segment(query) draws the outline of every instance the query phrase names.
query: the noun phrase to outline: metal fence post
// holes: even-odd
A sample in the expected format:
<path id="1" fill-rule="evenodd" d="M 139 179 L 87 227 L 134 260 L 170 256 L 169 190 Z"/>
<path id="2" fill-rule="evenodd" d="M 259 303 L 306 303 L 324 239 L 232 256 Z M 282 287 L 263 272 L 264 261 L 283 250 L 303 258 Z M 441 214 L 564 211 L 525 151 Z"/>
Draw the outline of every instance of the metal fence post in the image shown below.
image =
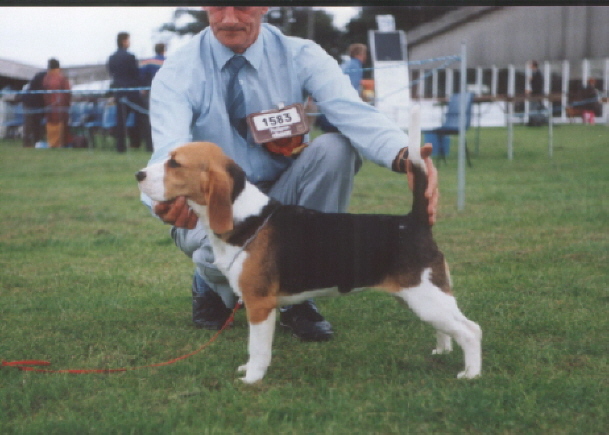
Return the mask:
<path id="1" fill-rule="evenodd" d="M 459 211 L 463 210 L 465 206 L 465 177 L 466 155 L 466 140 L 465 136 L 466 130 L 466 110 L 467 74 L 467 55 L 465 42 L 461 44 L 461 56 L 460 91 L 461 95 L 459 113 L 459 136 L 458 159 L 458 201 L 457 206 Z"/>

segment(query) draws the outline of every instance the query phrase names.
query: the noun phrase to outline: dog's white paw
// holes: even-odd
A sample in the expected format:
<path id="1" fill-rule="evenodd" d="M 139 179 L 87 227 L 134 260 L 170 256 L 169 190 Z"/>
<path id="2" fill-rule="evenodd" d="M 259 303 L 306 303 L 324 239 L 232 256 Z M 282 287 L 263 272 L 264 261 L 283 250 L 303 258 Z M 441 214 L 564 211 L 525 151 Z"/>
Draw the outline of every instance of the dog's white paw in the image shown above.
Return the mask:
<path id="1" fill-rule="evenodd" d="M 239 379 L 243 382 L 247 384 L 252 384 L 262 380 L 266 372 L 266 367 L 263 368 L 259 367 L 250 367 L 249 363 L 237 367 L 238 372 L 245 372 L 245 376 Z"/>
<path id="2" fill-rule="evenodd" d="M 239 379 L 243 382 L 247 384 L 252 384 L 262 380 L 265 374 L 265 370 L 259 370 L 261 369 L 256 370 L 248 369 L 245 376 Z"/>
<path id="3" fill-rule="evenodd" d="M 253 384 L 261 380 L 262 378 L 263 377 L 255 378 L 251 379 L 246 376 L 244 377 L 239 378 L 240 380 L 241 381 L 246 384 Z"/>
<path id="4" fill-rule="evenodd" d="M 436 333 L 436 344 L 435 348 L 432 352 L 432 355 L 439 355 L 451 353 L 453 348 L 452 343 L 452 338 L 447 334 L 438 330 Z"/>
<path id="5" fill-rule="evenodd" d="M 468 368 L 467 367 L 464 371 L 460 372 L 457 376 L 458 379 L 473 379 L 478 377 L 481 375 L 480 371 L 472 370 Z"/>

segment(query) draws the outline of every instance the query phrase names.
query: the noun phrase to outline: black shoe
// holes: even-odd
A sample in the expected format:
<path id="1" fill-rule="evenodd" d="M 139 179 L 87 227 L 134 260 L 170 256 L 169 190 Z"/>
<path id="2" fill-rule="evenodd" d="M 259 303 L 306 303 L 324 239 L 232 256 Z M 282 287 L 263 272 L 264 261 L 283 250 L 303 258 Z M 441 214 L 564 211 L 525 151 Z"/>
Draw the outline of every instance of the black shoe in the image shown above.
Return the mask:
<path id="1" fill-rule="evenodd" d="M 280 325 L 291 330 L 294 336 L 304 341 L 327 341 L 332 337 L 333 331 L 330 323 L 323 318 L 312 301 L 306 301 L 300 304 L 291 306 L 284 311 L 280 312 Z"/>
<path id="2" fill-rule="evenodd" d="M 192 318 L 194 323 L 197 328 L 212 330 L 220 330 L 225 324 L 232 312 L 224 303 L 220 296 L 208 287 L 203 293 L 194 292 L 194 289 L 197 284 L 197 277 L 193 278 Z"/>

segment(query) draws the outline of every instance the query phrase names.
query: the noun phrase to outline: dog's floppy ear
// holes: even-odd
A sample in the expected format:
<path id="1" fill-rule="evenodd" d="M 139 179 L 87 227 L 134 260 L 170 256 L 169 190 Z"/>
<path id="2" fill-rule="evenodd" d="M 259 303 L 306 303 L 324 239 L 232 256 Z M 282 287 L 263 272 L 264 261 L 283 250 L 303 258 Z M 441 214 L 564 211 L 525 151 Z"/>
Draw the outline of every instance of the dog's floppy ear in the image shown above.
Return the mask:
<path id="1" fill-rule="evenodd" d="M 202 176 L 203 192 L 205 192 L 205 198 L 207 205 L 207 210 L 210 223 L 210 227 L 216 234 L 223 234 L 233 229 L 233 219 L 231 195 L 232 191 L 232 180 L 230 176 L 224 168 L 214 166 L 209 168 Z"/>

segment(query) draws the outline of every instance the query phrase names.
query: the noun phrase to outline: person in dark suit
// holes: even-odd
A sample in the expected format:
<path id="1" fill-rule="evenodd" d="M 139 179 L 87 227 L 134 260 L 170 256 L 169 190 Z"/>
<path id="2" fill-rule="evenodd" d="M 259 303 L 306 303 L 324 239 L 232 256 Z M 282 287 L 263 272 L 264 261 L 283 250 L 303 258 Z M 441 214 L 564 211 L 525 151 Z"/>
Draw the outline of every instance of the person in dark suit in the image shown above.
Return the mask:
<path id="1" fill-rule="evenodd" d="M 44 138 L 45 130 L 43 123 L 45 113 L 44 108 L 45 108 L 44 95 L 41 93 L 27 93 L 23 95 L 22 100 L 24 108 L 23 147 L 34 147 L 36 143 L 40 141 Z M 43 81 L 47 71 L 42 71 L 37 73 L 28 84 L 27 91 L 43 91 Z"/>
<path id="2" fill-rule="evenodd" d="M 151 58 L 142 60 L 139 65 L 140 79 L 142 86 L 149 88 L 152 84 L 152 80 L 163 64 L 165 60 L 166 44 L 162 43 L 158 43 L 154 45 L 155 56 Z M 144 127 L 144 133 L 147 143 L 152 143 L 151 129 L 149 116 L 146 114 L 146 121 Z M 144 90 L 142 93 L 146 111 L 149 111 L 149 104 L 150 94 L 149 90 Z"/>
<path id="3" fill-rule="evenodd" d="M 546 109 L 541 99 L 544 94 L 544 80 L 537 61 L 534 60 L 530 62 L 532 73 L 530 79 L 530 91 L 526 92 L 533 97 L 538 97 L 530 102 L 530 112 L 528 126 L 540 126 L 547 125 L 548 122 L 548 118 L 546 114 Z"/>
<path id="4" fill-rule="evenodd" d="M 116 147 L 119 154 L 126 151 L 125 137 L 126 133 L 126 122 L 130 113 L 134 111 L 135 119 L 135 124 L 129 131 L 131 148 L 139 148 L 141 141 L 141 131 L 145 128 L 146 122 L 145 105 L 139 90 L 131 91 L 124 89 L 136 88 L 141 86 L 139 67 L 136 57 L 128 51 L 130 44 L 130 35 L 126 32 L 120 32 L 117 36 L 117 51 L 110 56 L 107 64 L 108 70 L 112 78 L 112 88 L 119 89 L 114 94 L 117 106 Z M 152 143 L 146 139 L 146 146 L 148 151 L 152 151 Z"/>

